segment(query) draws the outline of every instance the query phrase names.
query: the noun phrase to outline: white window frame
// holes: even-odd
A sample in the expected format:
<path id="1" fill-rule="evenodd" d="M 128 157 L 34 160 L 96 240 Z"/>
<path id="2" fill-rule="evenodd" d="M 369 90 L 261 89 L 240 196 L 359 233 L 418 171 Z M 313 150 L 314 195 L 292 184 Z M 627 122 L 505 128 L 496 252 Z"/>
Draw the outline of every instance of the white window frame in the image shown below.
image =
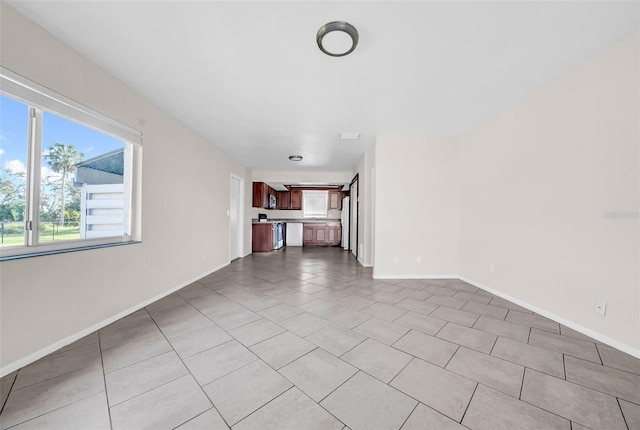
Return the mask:
<path id="1" fill-rule="evenodd" d="M 17 258 L 41 255 L 136 242 L 141 241 L 141 166 L 142 136 L 141 132 L 112 119 L 0 66 L 0 93 L 28 105 L 28 141 L 25 214 L 25 244 L 0 248 L 0 261 Z M 44 111 L 73 121 L 118 138 L 124 142 L 124 154 L 125 170 L 124 183 L 125 215 L 123 236 L 86 239 L 78 239 L 56 242 L 39 243 L 40 177 L 42 154 L 42 120 Z"/>
<path id="2" fill-rule="evenodd" d="M 303 194 L 302 202 L 303 218 L 324 218 L 328 217 L 328 190 L 303 190 L 302 194 Z M 313 198 L 317 198 L 324 197 L 324 213 L 311 213 L 307 212 L 307 206 L 306 202 L 307 196 Z"/>

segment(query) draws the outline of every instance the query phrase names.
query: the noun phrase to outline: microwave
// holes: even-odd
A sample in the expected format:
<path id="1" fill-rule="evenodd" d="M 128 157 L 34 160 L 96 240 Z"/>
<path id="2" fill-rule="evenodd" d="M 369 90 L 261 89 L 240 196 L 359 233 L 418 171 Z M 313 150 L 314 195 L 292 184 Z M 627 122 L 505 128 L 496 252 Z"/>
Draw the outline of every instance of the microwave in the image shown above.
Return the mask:
<path id="1" fill-rule="evenodd" d="M 276 196 L 272 194 L 270 194 L 269 197 L 269 201 L 268 208 L 271 209 L 275 209 L 276 207 Z"/>

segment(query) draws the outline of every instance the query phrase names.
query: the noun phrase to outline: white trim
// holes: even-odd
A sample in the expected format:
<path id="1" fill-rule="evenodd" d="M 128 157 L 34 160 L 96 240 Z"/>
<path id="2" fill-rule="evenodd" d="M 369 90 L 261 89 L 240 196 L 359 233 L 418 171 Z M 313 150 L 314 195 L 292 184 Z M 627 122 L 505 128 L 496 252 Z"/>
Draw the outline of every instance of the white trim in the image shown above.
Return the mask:
<path id="1" fill-rule="evenodd" d="M 238 246 L 238 258 L 242 258 L 244 253 L 244 201 L 245 196 L 244 194 L 245 182 L 244 178 L 231 172 L 230 177 L 230 194 L 231 192 L 231 186 L 233 179 L 238 180 L 239 184 L 238 206 L 239 210 L 237 216 L 238 214 L 239 230 L 239 237 L 235 238 L 239 241 Z M 231 242 L 233 239 L 231 236 L 231 220 L 229 216 L 229 260 L 231 260 Z M 228 209 L 231 210 L 231 207 Z"/>
<path id="2" fill-rule="evenodd" d="M 130 236 L 123 236 L 119 235 L 105 238 L 85 239 L 78 239 L 47 243 L 36 246 L 28 246 L 24 245 L 8 247 L 0 249 L 0 262 L 4 259 L 11 259 L 11 257 L 28 256 L 34 254 L 63 252 L 81 249 L 88 247 L 112 244 L 119 244 L 133 241 L 135 239 Z"/>
<path id="3" fill-rule="evenodd" d="M 21 359 L 15 361 L 1 368 L 0 369 L 0 377 L 3 377 L 60 349 L 134 312 L 169 295 L 202 278 L 229 265 L 227 262 L 201 274 L 183 283 L 150 299 L 144 301 L 117 314 L 63 339 L 53 344 L 39 350 Z"/>
<path id="4" fill-rule="evenodd" d="M 457 275 L 381 275 L 373 274 L 373 279 L 460 279 L 474 286 L 529 310 L 592 338 L 605 344 L 640 359 L 640 349 L 635 348 L 571 321 L 545 310 L 513 297 L 500 291 L 465 277 Z"/>
<path id="5" fill-rule="evenodd" d="M 134 128 L 108 117 L 54 91 L 24 77 L 10 70 L 0 66 L 0 85 L 4 91 L 32 105 L 49 110 L 73 120 L 81 122 L 98 130 L 123 139 L 135 144 L 142 144 L 142 133 Z"/>
<path id="6" fill-rule="evenodd" d="M 462 279 L 457 275 L 444 274 L 440 275 L 435 274 L 423 275 L 414 275 L 416 274 L 409 275 L 405 274 L 389 275 L 383 275 L 373 274 L 373 279 L 396 279 L 400 280 L 405 279 Z"/>
<path id="7" fill-rule="evenodd" d="M 502 292 L 460 275 L 460 279 L 472 285 L 527 309 L 572 329 L 612 347 L 638 358 L 640 358 L 640 349 L 634 348 L 609 337 L 587 328 L 557 315 L 510 296 Z"/>

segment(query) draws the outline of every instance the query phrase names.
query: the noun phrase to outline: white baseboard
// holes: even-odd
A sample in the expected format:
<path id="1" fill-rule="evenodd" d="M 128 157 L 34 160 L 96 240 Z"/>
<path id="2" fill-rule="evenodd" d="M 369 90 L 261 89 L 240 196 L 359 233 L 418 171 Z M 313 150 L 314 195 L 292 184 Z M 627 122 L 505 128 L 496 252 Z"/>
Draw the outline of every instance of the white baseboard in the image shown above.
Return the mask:
<path id="1" fill-rule="evenodd" d="M 231 263 L 228 262 L 219 266 L 197 276 L 177 286 L 150 299 L 144 301 L 117 314 L 63 339 L 23 358 L 15 361 L 1 368 L 0 369 L 0 378 L 36 361 L 43 357 L 60 349 L 112 323 L 146 306 L 167 296 L 204 277 L 225 267 Z"/>
<path id="2" fill-rule="evenodd" d="M 587 328 L 557 315 L 510 296 L 502 292 L 465 277 L 461 276 L 460 279 L 474 286 L 482 289 L 488 292 L 518 305 L 570 328 L 612 347 L 640 359 L 640 349 L 634 348 L 602 334 Z"/>
<path id="3" fill-rule="evenodd" d="M 404 275 L 400 274 L 396 275 L 379 275 L 374 273 L 373 276 L 374 279 L 399 279 L 397 280 L 406 279 L 460 279 L 459 275 L 442 274 L 444 275 L 431 274 L 427 275 L 414 275 L 416 274 L 408 275 Z"/>

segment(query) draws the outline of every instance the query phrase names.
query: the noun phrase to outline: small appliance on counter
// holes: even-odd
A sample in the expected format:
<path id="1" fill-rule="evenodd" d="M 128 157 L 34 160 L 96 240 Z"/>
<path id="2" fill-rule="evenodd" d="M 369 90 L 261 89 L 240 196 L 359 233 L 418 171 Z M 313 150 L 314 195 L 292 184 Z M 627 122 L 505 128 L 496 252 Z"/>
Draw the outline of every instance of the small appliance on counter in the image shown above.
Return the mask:
<path id="1" fill-rule="evenodd" d="M 261 222 L 267 222 L 267 214 L 259 213 L 258 216 L 258 221 Z"/>

